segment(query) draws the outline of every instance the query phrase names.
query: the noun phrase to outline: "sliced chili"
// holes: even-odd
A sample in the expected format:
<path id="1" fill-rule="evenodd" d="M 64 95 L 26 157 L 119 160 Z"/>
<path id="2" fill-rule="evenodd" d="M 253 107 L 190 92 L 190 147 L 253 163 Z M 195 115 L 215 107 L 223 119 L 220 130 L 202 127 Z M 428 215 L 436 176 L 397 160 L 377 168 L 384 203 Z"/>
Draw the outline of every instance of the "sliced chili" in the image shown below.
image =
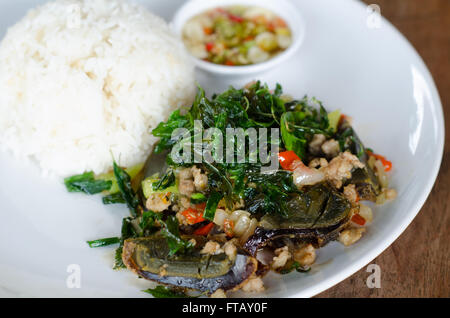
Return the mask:
<path id="1" fill-rule="evenodd" d="M 184 211 L 180 213 L 186 218 L 187 222 L 191 225 L 199 223 L 205 221 L 205 220 L 203 217 L 203 210 L 189 208 Z"/>
<path id="2" fill-rule="evenodd" d="M 370 151 L 367 151 L 368 155 L 371 156 L 372 156 L 377 159 L 380 160 L 385 168 L 386 173 L 387 172 L 391 170 L 393 166 L 392 162 L 388 160 L 383 156 L 378 154 L 376 154 Z"/>
<path id="3" fill-rule="evenodd" d="M 210 42 L 209 42 L 205 44 L 205 47 L 208 52 L 211 52 L 213 49 L 215 45 L 214 43 Z"/>
<path id="4" fill-rule="evenodd" d="M 196 235 L 208 235 L 210 231 L 211 231 L 214 226 L 214 223 L 211 222 L 205 226 L 198 229 L 193 233 Z"/>
<path id="5" fill-rule="evenodd" d="M 293 170 L 291 166 L 294 161 L 301 161 L 301 159 L 296 155 L 294 151 L 287 151 L 279 153 L 278 157 L 281 167 L 285 170 Z"/>
<path id="6" fill-rule="evenodd" d="M 195 209 L 203 211 L 206 207 L 206 202 L 203 202 L 195 205 Z"/>
<path id="7" fill-rule="evenodd" d="M 230 13 L 228 13 L 228 18 L 232 21 L 237 23 L 241 23 L 244 22 L 244 19 L 238 16 L 234 15 Z"/>
<path id="8" fill-rule="evenodd" d="M 351 219 L 352 222 L 361 226 L 365 225 L 366 221 L 363 217 L 358 214 L 354 214 Z"/>

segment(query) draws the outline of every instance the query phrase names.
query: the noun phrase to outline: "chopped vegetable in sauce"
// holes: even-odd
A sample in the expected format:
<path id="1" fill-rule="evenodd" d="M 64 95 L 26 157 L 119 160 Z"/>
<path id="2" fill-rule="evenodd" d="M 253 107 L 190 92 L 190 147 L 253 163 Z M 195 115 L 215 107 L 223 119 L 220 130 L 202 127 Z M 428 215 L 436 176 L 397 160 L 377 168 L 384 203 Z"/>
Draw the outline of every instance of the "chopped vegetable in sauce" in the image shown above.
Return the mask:
<path id="1" fill-rule="evenodd" d="M 280 17 L 268 10 L 260 7 L 231 6 L 212 9 L 194 17 L 185 24 L 183 31 L 183 39 L 191 54 L 200 59 L 217 64 L 232 66 L 248 65 L 260 63 L 270 59 L 287 49 L 292 44 L 292 33 L 286 22 Z"/>

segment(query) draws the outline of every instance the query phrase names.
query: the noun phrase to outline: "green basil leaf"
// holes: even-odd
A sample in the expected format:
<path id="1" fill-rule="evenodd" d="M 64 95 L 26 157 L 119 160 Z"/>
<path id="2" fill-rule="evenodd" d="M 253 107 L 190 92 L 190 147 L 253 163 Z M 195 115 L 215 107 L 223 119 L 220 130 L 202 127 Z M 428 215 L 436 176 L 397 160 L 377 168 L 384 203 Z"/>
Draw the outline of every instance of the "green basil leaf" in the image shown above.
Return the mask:
<path id="1" fill-rule="evenodd" d="M 173 290 L 163 286 L 157 286 L 156 288 L 144 290 L 143 292 L 147 293 L 151 295 L 155 298 L 193 298 L 189 296 L 188 296 L 184 293 Z"/>
<path id="2" fill-rule="evenodd" d="M 139 215 L 142 208 L 139 199 L 137 195 L 134 191 L 131 184 L 131 179 L 125 170 L 121 168 L 114 161 L 113 165 L 113 169 L 117 182 L 120 192 L 128 207 L 132 216 L 135 217 Z"/>
<path id="3" fill-rule="evenodd" d="M 113 238 L 107 238 L 90 241 L 87 242 L 89 246 L 89 247 L 94 248 L 107 246 L 120 243 L 120 238 L 116 237 L 111 237 Z"/>
<path id="4" fill-rule="evenodd" d="M 177 218 L 174 216 L 169 216 L 164 223 L 160 218 L 159 221 L 163 226 L 163 228 L 161 231 L 162 235 L 166 238 L 170 249 L 169 256 L 172 256 L 178 253 L 184 253 L 190 250 L 193 246 L 192 242 L 183 240 L 180 236 L 179 229 L 179 224 Z"/>
<path id="5" fill-rule="evenodd" d="M 223 197 L 223 194 L 222 194 L 218 192 L 215 192 L 211 193 L 208 199 L 205 210 L 203 216 L 206 219 L 212 221 L 214 220 L 215 213 L 217 209 L 217 207 L 220 201 Z"/>
<path id="6" fill-rule="evenodd" d="M 103 204 L 107 205 L 116 204 L 125 204 L 126 202 L 123 198 L 122 193 L 120 192 L 105 196 L 102 199 Z"/>
<path id="7" fill-rule="evenodd" d="M 94 172 L 88 172 L 83 174 L 70 177 L 64 179 L 65 186 L 69 192 L 80 192 L 85 193 L 91 195 L 97 194 L 109 190 L 112 186 L 112 182 L 103 180 L 95 180 Z"/>

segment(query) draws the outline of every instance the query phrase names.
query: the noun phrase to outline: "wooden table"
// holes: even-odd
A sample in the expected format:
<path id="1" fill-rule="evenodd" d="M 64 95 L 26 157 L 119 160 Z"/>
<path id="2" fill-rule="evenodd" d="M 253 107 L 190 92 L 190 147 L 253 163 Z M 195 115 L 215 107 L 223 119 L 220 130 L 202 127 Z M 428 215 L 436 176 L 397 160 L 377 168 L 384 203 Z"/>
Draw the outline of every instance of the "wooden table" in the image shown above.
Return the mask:
<path id="1" fill-rule="evenodd" d="M 446 122 L 446 140 L 443 160 L 438 178 L 428 199 L 418 216 L 402 235 L 383 253 L 369 264 L 378 264 L 381 269 L 381 288 L 367 288 L 366 281 L 369 275 L 365 267 L 346 280 L 322 293 L 317 297 L 450 297 L 450 159 L 450 0 L 363 0 L 368 4 L 378 4 L 381 10 L 381 14 L 394 24 L 411 42 L 425 61 L 433 76 L 439 91 L 443 105 Z"/>

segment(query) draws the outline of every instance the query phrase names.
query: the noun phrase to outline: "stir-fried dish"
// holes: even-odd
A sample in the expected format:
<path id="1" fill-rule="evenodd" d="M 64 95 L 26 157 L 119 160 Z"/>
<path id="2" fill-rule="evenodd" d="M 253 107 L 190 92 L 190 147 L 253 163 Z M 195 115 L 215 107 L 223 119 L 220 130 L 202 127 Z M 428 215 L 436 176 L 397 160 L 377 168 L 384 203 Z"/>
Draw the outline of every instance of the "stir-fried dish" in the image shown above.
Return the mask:
<path id="1" fill-rule="evenodd" d="M 286 22 L 280 17 L 269 10 L 257 7 L 233 6 L 209 10 L 194 17 L 186 23 L 183 29 L 183 40 L 189 51 L 196 57 L 212 63 L 233 66 L 256 64 L 266 61 L 287 49 L 292 44 L 292 33 Z"/>
<path id="2" fill-rule="evenodd" d="M 158 287 L 147 291 L 156 296 L 181 295 L 179 290 L 195 290 L 217 297 L 223 297 L 227 291 L 261 292 L 265 289 L 262 278 L 270 269 L 283 275 L 294 271 L 306 272 L 314 265 L 317 249 L 336 239 L 347 247 L 359 240 L 373 217 L 370 202 L 381 204 L 396 197 L 396 192 L 388 187 L 388 173 L 392 168 L 392 163 L 363 145 L 351 125 L 351 119 L 337 111 L 328 113 L 316 98 L 296 100 L 284 95 L 279 85 L 272 91 L 257 81 L 240 90 L 232 88 L 209 99 L 200 88 L 192 107 L 186 112 L 176 111 L 153 131 L 153 135 L 161 139 L 153 152 L 166 157 L 166 168 L 159 173 L 144 177 L 142 165 L 125 170 L 114 163 L 114 171 L 108 175 L 96 176 L 90 173 L 66 179 L 68 190 L 92 194 L 104 192 L 104 204 L 125 203 L 130 210 L 130 216 L 124 219 L 120 237 L 109 238 L 88 242 L 93 247 L 119 244 L 116 254 L 115 268 L 127 268 L 139 276 L 171 288 Z M 237 129 L 244 132 L 242 141 L 236 134 L 229 139 L 234 142 L 231 158 L 241 156 L 240 161 L 216 160 L 194 161 L 197 149 L 212 149 L 212 157 L 217 159 L 221 148 L 216 146 L 221 132 L 224 137 L 231 129 Z M 254 131 L 268 129 L 268 133 L 256 138 L 269 147 L 249 147 Z M 266 169 L 270 162 L 264 158 L 273 155 L 271 145 L 277 148 L 275 169 Z M 199 137 L 198 124 L 203 131 L 214 127 L 217 134 L 210 138 Z M 179 156 L 182 149 L 192 149 L 192 156 Z M 176 134 L 177 128 L 183 134 Z"/>

